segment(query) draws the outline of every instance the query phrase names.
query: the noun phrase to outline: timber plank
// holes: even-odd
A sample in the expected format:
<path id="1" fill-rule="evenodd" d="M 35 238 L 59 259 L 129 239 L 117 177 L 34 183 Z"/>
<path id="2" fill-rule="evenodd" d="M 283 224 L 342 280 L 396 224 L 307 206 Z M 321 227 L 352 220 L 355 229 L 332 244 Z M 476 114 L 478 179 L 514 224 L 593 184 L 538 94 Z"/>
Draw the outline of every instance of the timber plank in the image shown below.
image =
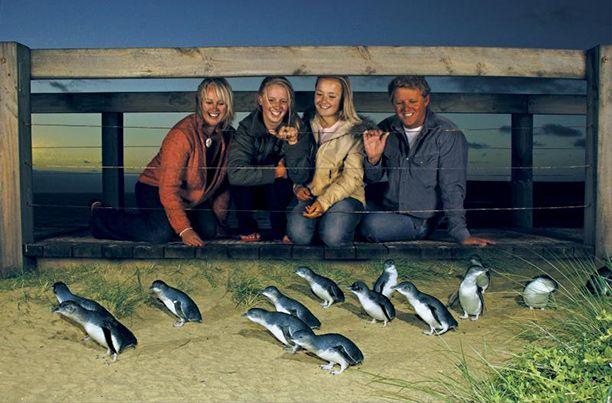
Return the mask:
<path id="1" fill-rule="evenodd" d="M 133 249 L 133 257 L 136 259 L 159 259 L 164 257 L 164 246 L 156 244 L 136 244 Z"/>
<path id="2" fill-rule="evenodd" d="M 121 243 L 106 243 L 102 245 L 102 257 L 109 259 L 128 259 L 133 258 L 133 243 L 127 242 L 123 242 Z"/>

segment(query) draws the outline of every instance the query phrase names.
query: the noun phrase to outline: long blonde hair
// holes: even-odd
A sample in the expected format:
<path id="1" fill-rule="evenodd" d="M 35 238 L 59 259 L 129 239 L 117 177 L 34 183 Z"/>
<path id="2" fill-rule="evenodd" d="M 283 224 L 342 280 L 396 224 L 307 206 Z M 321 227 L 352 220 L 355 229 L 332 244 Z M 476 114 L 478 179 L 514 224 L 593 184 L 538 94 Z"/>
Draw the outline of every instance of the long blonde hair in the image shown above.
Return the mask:
<path id="1" fill-rule="evenodd" d="M 299 120 L 294 119 L 294 114 L 293 110 L 295 102 L 295 94 L 292 86 L 288 79 L 282 76 L 266 76 L 262 82 L 258 90 L 258 96 L 262 97 L 266 96 L 265 92 L 268 87 L 272 85 L 279 85 L 286 89 L 286 90 L 289 95 L 289 103 L 287 113 L 283 120 L 283 123 L 288 126 L 292 126 L 299 129 Z"/>
<path id="2" fill-rule="evenodd" d="M 196 94 L 196 112 L 199 117 L 203 118 L 201 109 L 203 101 L 209 88 L 213 88 L 218 98 L 225 102 L 227 110 L 222 122 L 222 129 L 226 129 L 231 123 L 234 117 L 233 96 L 232 88 L 226 79 L 219 77 L 212 77 L 210 78 L 205 78 L 198 87 Z"/>
<path id="3" fill-rule="evenodd" d="M 337 80 L 340 83 L 342 91 L 340 106 L 338 113 L 339 120 L 347 121 L 354 125 L 362 121 L 356 111 L 353 100 L 353 93 L 349 78 L 346 76 L 340 76 L 327 75 L 325 76 L 318 76 L 315 85 L 315 89 L 320 81 L 320 80 L 327 79 Z M 318 113 L 315 114 L 315 119 L 319 120 Z"/>

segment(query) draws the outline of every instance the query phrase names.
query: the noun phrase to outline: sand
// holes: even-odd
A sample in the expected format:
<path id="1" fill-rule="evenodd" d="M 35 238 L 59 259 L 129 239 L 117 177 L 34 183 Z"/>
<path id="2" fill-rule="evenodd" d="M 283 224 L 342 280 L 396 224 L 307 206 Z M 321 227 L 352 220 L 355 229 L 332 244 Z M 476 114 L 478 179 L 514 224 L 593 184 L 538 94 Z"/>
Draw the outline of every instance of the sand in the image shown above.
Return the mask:
<path id="1" fill-rule="evenodd" d="M 232 262 L 218 264 L 214 276 L 219 280 L 214 287 L 202 277 L 194 277 L 189 265 L 170 274 L 162 265 L 139 270 L 144 285 L 159 277 L 171 284 L 181 280 L 192 288 L 190 294 L 200 307 L 204 320 L 202 324 L 189 323 L 181 328 L 173 328 L 174 318 L 154 304 L 140 304 L 132 316 L 120 319 L 138 336 L 138 347 L 122 353 L 116 362 L 109 361 L 104 348 L 91 341 L 83 341 L 83 330 L 51 313 L 52 290 L 44 284 L 39 287 L 0 290 L 0 302 L 3 308 L 0 318 L 0 396 L 9 401 L 103 401 L 110 400 L 195 401 L 221 400 L 244 401 L 374 401 L 394 393 L 419 400 L 436 400 L 433 396 L 375 382 L 376 375 L 416 382 L 431 380 L 443 375 L 454 376 L 456 359 L 453 354 L 462 351 L 472 356 L 478 351 L 494 362 L 504 360 L 510 351 L 517 351 L 523 342 L 515 337 L 522 330 L 519 324 L 548 315 L 546 311 L 531 311 L 517 304 L 513 292 L 520 289 L 516 282 L 499 275 L 494 276 L 492 286 L 486 294 L 487 311 L 479 321 L 461 321 L 458 330 L 439 337 L 422 335 L 427 325 L 417 320 L 404 297 L 396 293 L 392 299 L 399 316 L 384 329 L 381 324 L 371 324 L 362 311 L 356 298 L 347 292 L 347 302 L 324 310 L 310 293 L 304 281 L 291 273 L 292 264 L 286 264 L 286 271 L 268 284 L 275 284 L 286 294 L 303 302 L 324 323 L 319 333 L 341 333 L 353 340 L 365 354 L 365 361 L 360 367 L 352 367 L 337 377 L 318 368 L 324 362 L 303 352 L 291 355 L 263 328 L 242 317 L 248 306 L 237 306 L 224 284 L 231 271 Z M 458 284 L 457 274 L 463 271 L 463 267 L 446 263 L 439 278 L 415 281 L 419 288 L 444 300 Z M 134 275 L 133 268 L 109 267 L 101 271 L 107 281 L 124 281 Z M 349 276 L 372 282 L 376 276 L 374 271 L 363 271 L 361 264 L 344 263 L 336 266 L 349 270 Z M 260 298 L 253 306 L 273 310 L 273 306 Z M 53 276 L 62 279 L 62 269 L 55 269 Z M 80 283 L 76 279 L 70 287 L 78 292 Z M 24 295 L 39 295 L 25 299 Z"/>

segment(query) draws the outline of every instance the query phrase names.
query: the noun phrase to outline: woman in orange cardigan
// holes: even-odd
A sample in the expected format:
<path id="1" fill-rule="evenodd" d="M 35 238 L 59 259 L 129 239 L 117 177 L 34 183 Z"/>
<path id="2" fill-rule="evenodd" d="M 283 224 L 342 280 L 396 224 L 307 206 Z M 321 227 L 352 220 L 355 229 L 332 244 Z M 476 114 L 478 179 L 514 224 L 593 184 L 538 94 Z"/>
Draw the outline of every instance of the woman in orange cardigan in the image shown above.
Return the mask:
<path id="1" fill-rule="evenodd" d="M 151 161 L 140 176 L 135 187 L 136 201 L 139 209 L 137 213 L 128 213 L 105 207 L 98 201 L 92 203 L 90 225 L 93 236 L 97 238 L 165 243 L 171 241 L 178 235 L 184 244 L 191 246 L 204 246 L 204 239 L 214 238 L 220 226 L 224 225 L 229 204 L 229 195 L 226 171 L 229 143 L 234 131 L 230 124 L 233 118 L 233 104 L 232 89 L 224 78 L 207 78 L 199 85 L 196 97 L 196 112 L 179 121 L 167 134 L 158 153 Z"/>

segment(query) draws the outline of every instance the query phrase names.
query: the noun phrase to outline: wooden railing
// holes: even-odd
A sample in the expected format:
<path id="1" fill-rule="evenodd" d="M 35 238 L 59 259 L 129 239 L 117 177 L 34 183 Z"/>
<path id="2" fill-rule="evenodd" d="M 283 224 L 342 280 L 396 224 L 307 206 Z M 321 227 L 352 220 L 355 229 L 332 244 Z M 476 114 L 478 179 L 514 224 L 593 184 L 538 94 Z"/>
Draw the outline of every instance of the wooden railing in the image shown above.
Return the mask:
<path id="1" fill-rule="evenodd" d="M 0 272 L 25 265 L 22 244 L 32 241 L 32 178 L 30 113 L 102 113 L 103 166 L 123 166 L 123 112 L 185 112 L 194 110 L 194 92 L 30 94 L 30 80 L 35 79 L 130 78 L 175 78 L 213 76 L 318 75 L 322 74 L 375 75 L 420 74 L 424 75 L 563 78 L 587 80 L 587 96 L 434 93 L 431 109 L 441 112 L 512 114 L 512 165 L 526 168 L 512 170 L 513 207 L 532 207 L 532 180 L 533 114 L 587 114 L 586 152 L 585 243 L 593 245 L 598 257 L 612 252 L 612 142 L 609 134 L 612 123 L 612 89 L 610 65 L 612 46 L 598 46 L 587 51 L 565 50 L 453 47 L 279 47 L 189 48 L 72 49 L 32 50 L 17 43 L 3 42 L 0 50 Z M 123 196 L 123 171 L 119 168 L 104 169 L 103 185 L 106 200 L 120 206 Z M 392 112 L 385 93 L 355 93 L 356 108 L 362 112 Z M 251 92 L 236 92 L 236 111 L 251 110 L 255 94 Z M 514 222 L 517 227 L 530 228 L 532 224 L 531 210 L 515 212 Z M 312 98 L 311 92 L 297 92 L 298 110 L 302 110 Z"/>

